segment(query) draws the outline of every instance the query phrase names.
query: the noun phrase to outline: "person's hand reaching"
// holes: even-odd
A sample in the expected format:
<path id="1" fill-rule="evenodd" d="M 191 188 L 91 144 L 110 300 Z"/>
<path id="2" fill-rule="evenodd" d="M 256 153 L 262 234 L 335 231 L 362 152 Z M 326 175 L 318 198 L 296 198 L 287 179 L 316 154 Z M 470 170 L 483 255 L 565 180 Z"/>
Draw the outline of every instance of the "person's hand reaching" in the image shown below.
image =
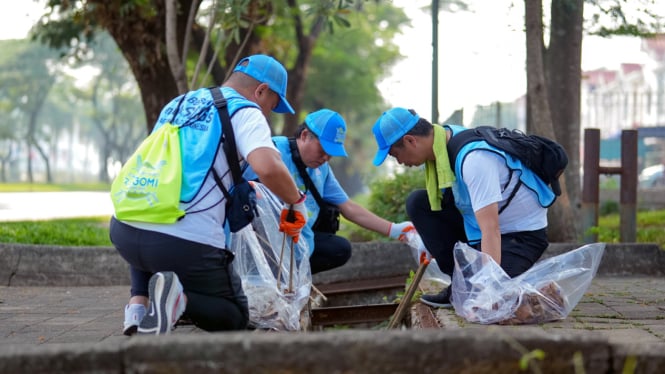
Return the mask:
<path id="1" fill-rule="evenodd" d="M 416 230 L 411 221 L 405 221 L 400 223 L 391 223 L 390 228 L 388 235 L 391 239 L 395 239 L 404 242 L 406 241 L 406 233 L 412 230 Z"/>
<path id="2" fill-rule="evenodd" d="M 301 230 L 307 222 L 307 209 L 305 205 L 306 195 L 302 194 L 301 198 L 294 204 L 284 204 L 281 211 L 280 218 L 279 230 L 292 238 L 294 243 L 298 242 Z"/>

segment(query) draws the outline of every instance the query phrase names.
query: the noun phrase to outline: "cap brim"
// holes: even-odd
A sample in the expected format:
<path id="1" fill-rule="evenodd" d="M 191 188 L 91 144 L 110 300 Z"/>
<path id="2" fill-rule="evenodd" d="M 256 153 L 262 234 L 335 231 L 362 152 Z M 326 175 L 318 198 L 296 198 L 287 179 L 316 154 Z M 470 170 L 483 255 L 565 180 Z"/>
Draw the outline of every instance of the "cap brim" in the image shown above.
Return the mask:
<path id="1" fill-rule="evenodd" d="M 286 113 L 295 114 L 295 112 L 284 96 L 278 95 L 280 96 L 280 100 L 278 104 L 273 111 L 273 112 L 280 113 Z"/>
<path id="2" fill-rule="evenodd" d="M 377 166 L 381 165 L 385 160 L 389 152 L 390 148 L 391 147 L 387 147 L 387 148 L 378 150 L 373 162 L 374 165 Z"/>
<path id="3" fill-rule="evenodd" d="M 324 140 L 319 139 L 319 143 L 320 142 L 323 149 L 328 155 L 335 157 L 348 157 L 348 156 L 342 144 L 338 143 L 329 142 Z"/>

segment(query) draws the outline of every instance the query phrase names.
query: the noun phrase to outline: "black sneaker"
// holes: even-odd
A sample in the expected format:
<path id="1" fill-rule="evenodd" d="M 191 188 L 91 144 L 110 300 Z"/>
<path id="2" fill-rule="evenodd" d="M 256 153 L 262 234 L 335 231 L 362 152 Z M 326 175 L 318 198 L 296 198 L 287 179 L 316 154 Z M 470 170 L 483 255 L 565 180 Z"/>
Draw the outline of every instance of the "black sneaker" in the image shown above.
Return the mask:
<path id="1" fill-rule="evenodd" d="M 451 307 L 452 305 L 450 301 L 451 299 L 451 286 L 448 286 L 441 291 L 437 294 L 430 294 L 422 295 L 420 299 L 421 302 L 432 307 L 442 308 Z"/>
<path id="2" fill-rule="evenodd" d="M 172 272 L 157 272 L 150 278 L 149 289 L 150 304 L 148 313 L 143 318 L 138 328 L 138 334 L 169 334 L 184 311 L 186 303 L 182 286 L 176 274 Z"/>

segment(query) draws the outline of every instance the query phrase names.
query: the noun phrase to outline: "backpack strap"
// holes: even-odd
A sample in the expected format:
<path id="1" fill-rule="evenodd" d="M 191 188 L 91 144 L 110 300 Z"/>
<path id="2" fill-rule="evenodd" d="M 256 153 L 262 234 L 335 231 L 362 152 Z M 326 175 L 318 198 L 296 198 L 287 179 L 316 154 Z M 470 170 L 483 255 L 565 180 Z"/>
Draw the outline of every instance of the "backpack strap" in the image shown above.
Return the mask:
<path id="1" fill-rule="evenodd" d="M 306 189 L 310 191 L 315 199 L 320 208 L 323 206 L 323 200 L 310 177 L 306 171 L 306 167 L 301 158 L 298 150 L 296 141 L 293 137 L 288 139 L 291 152 L 291 157 L 297 168 L 299 173 L 305 184 Z"/>
<path id="2" fill-rule="evenodd" d="M 469 143 L 479 141 L 486 140 L 477 129 L 469 129 L 460 132 L 457 134 L 451 137 L 447 144 L 448 155 L 451 168 L 454 171 L 457 156 L 462 147 Z M 504 205 L 499 209 L 498 214 L 501 214 L 508 206 L 518 191 L 522 184 L 521 180 L 519 178 L 515 187 L 514 187 Z M 511 179 L 513 174 L 512 170 L 509 171 Z"/>
<path id="3" fill-rule="evenodd" d="M 223 144 L 223 148 L 235 183 L 239 182 L 241 178 L 240 166 L 237 154 L 234 132 L 231 123 L 228 111 L 228 104 L 219 87 L 214 87 L 210 89 L 222 126 L 224 143 Z"/>
<path id="4" fill-rule="evenodd" d="M 460 132 L 457 134 L 452 135 L 450 139 L 447 143 L 447 148 L 450 165 L 452 170 L 455 171 L 455 164 L 457 156 L 462 147 L 467 144 L 471 142 L 480 141 L 485 139 L 482 136 L 472 129 L 468 129 Z"/>
<path id="5" fill-rule="evenodd" d="M 238 183 L 241 179 L 240 165 L 238 160 L 234 134 L 228 111 L 228 104 L 219 87 L 209 87 L 210 91 L 222 125 L 222 130 L 223 134 L 222 139 L 224 139 L 223 145 L 223 149 L 227 159 L 228 164 L 232 174 L 234 184 Z M 227 201 L 230 200 L 230 193 L 224 186 L 220 177 L 214 168 L 215 167 L 211 167 L 212 173 L 216 183 L 222 191 Z"/>

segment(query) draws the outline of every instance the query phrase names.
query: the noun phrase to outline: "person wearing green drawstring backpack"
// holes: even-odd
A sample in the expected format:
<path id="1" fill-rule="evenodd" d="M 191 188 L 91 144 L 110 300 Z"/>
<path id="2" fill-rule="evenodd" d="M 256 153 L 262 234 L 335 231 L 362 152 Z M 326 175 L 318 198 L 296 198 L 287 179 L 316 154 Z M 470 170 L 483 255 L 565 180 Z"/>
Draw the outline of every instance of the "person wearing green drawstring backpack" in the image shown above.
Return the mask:
<path id="1" fill-rule="evenodd" d="M 249 315 L 247 301 L 238 276 L 232 268 L 233 255 L 226 247 L 226 237 L 224 226 L 227 216 L 225 195 L 218 184 L 217 178 L 227 190 L 231 190 L 233 180 L 225 153 L 221 148 L 223 142 L 220 118 L 209 88 L 189 92 L 174 99 L 164 107 L 155 126 L 156 129 L 168 122 L 178 125 L 195 122 L 181 128 L 179 133 L 182 150 L 183 185 L 180 198 L 180 209 L 186 213 L 179 221 L 170 224 L 111 219 L 110 236 L 112 243 L 129 265 L 131 279 L 130 300 L 125 309 L 123 334 L 169 334 L 183 314 L 198 327 L 207 331 L 238 330 L 247 328 Z M 265 55 L 253 55 L 240 60 L 228 80 L 219 89 L 226 99 L 241 167 L 248 163 L 261 177 L 267 187 L 284 201 L 280 229 L 294 241 L 298 240 L 302 227 L 306 224 L 305 195 L 298 190 L 271 139 L 271 133 L 267 118 L 272 113 L 294 113 L 286 98 L 287 71 L 276 59 Z M 293 219 L 286 219 L 286 212 L 293 212 Z"/>

